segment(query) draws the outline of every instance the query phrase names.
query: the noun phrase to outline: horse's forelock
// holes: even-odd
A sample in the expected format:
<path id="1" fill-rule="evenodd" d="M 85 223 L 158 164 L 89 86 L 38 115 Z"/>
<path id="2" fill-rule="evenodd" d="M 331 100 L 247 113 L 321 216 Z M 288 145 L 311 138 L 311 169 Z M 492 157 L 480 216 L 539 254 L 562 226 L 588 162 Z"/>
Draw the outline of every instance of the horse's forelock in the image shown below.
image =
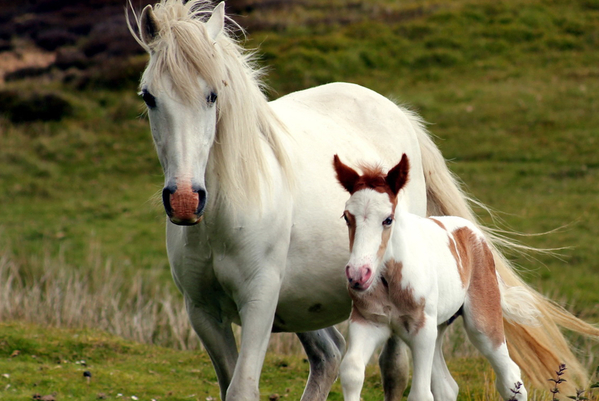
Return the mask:
<path id="1" fill-rule="evenodd" d="M 223 62 L 219 59 L 223 46 L 236 45 L 226 32 L 221 33 L 215 42 L 209 36 L 205 27 L 204 21 L 210 14 L 209 8 L 212 3 L 201 0 L 184 3 L 180 0 L 164 0 L 153 8 L 159 28 L 159 36 L 150 43 L 143 43 L 151 55 L 151 59 L 142 78 L 142 84 L 158 87 L 162 86 L 161 77 L 168 76 L 172 81 L 174 92 L 185 101 L 194 101 L 200 94 L 196 77 L 200 76 L 214 90 L 218 91 L 226 82 L 226 73 Z"/>

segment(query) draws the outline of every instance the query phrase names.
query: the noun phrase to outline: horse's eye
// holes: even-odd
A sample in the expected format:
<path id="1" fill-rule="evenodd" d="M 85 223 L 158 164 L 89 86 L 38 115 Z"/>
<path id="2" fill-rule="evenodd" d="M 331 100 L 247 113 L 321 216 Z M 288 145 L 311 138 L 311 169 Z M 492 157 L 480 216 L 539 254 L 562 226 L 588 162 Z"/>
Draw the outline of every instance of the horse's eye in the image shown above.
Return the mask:
<path id="1" fill-rule="evenodd" d="M 209 96 L 206 98 L 207 102 L 211 105 L 215 103 L 217 99 L 217 94 L 213 92 L 211 92 Z"/>
<path id="2" fill-rule="evenodd" d="M 145 90 L 144 88 L 140 94 L 142 98 L 146 104 L 149 108 L 153 108 L 156 107 L 156 100 L 154 96 L 146 89 Z"/>
<path id="3" fill-rule="evenodd" d="M 389 226 L 393 223 L 393 219 L 391 216 L 387 218 L 382 222 L 383 226 Z"/>
<path id="4" fill-rule="evenodd" d="M 349 218 L 348 218 L 346 213 L 344 213 L 342 217 L 343 217 L 347 225 L 351 224 L 350 223 Z"/>

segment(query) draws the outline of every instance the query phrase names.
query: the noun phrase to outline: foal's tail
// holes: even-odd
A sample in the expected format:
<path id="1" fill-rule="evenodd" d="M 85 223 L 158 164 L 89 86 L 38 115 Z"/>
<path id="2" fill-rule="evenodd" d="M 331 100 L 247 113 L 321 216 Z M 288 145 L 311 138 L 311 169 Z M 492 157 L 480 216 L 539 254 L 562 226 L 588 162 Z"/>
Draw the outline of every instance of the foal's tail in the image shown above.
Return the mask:
<path id="1" fill-rule="evenodd" d="M 485 232 L 494 256 L 497 271 L 506 285 L 521 296 L 525 294 L 537 311 L 534 315 L 534 324 L 528 319 L 517 319 L 511 321 L 504 318 L 504 326 L 510 355 L 530 379 L 534 386 L 545 389 L 550 387 L 549 378 L 555 377 L 555 372 L 562 363 L 567 367 L 566 374 L 568 381 L 562 384 L 562 390 L 573 391 L 577 388 L 586 388 L 589 376 L 586 370 L 574 355 L 568 342 L 560 331 L 560 327 L 591 337 L 599 338 L 598 328 L 576 317 L 556 303 L 537 292 L 525 283 L 517 274 L 514 268 L 499 250 L 498 246 L 514 249 L 527 250 L 531 249 L 494 234 L 491 229 L 481 226 L 471 208 L 470 204 L 486 207 L 468 196 L 461 188 L 457 177 L 449 170 L 441 153 L 424 127 L 423 121 L 413 113 L 409 113 L 418 135 L 427 190 L 427 215 L 453 215 L 462 217 L 474 222 Z"/>

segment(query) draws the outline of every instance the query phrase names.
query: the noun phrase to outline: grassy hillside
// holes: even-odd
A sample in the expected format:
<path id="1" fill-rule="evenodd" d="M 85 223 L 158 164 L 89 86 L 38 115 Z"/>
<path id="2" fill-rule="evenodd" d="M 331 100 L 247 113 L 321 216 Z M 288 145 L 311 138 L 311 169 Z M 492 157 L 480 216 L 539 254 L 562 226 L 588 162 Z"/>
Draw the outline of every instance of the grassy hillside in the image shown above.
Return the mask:
<path id="1" fill-rule="evenodd" d="M 347 1 L 323 2 L 312 0 L 300 4 L 282 5 L 262 11 L 259 7 L 237 20 L 249 28 L 246 46 L 259 49 L 261 64 L 268 68 L 267 80 L 273 99 L 289 92 L 332 81 L 347 81 L 362 84 L 413 108 L 427 120 L 439 146 L 471 194 L 500 213 L 501 227 L 529 234 L 561 229 L 548 235 L 519 237 L 520 241 L 533 247 L 562 248 L 559 258 L 532 254 L 537 260 L 511 255 L 532 285 L 591 321 L 599 321 L 599 124 L 599 3 L 595 0 L 558 1 L 544 0 L 497 2 L 489 0 L 433 1 Z M 0 107 L 0 266 L 13 266 L 0 271 L 0 285 L 19 276 L 25 296 L 29 284 L 44 291 L 45 280 L 60 268 L 73 272 L 101 268 L 117 276 L 113 297 L 125 305 L 125 298 L 138 296 L 128 288 L 130 280 L 139 280 L 145 300 L 161 291 L 175 292 L 169 275 L 164 244 L 164 212 L 154 196 L 163 186 L 162 177 L 133 77 L 138 76 L 146 56 L 136 56 L 127 64 L 131 69 L 114 68 L 115 75 L 83 85 L 69 73 L 53 71 L 43 77 L 7 82 L 1 90 L 23 94 L 52 94 L 66 100 L 73 109 L 59 121 L 16 122 Z M 5 312 L 0 319 L 36 319 L 36 313 Z M 598 365 L 591 347 L 583 344 L 583 357 L 590 368 Z M 111 84 L 122 70 L 123 88 L 114 90 Z M 486 391 L 480 385 L 473 393 L 474 400 Z M 481 210 L 481 219 L 491 225 L 493 220 Z"/>

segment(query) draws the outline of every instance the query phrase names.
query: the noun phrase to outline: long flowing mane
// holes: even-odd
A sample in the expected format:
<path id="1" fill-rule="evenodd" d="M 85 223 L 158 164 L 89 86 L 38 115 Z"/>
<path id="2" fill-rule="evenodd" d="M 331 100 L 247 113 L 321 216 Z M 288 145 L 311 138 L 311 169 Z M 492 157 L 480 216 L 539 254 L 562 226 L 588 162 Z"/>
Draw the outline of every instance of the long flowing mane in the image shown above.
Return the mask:
<path id="1" fill-rule="evenodd" d="M 150 54 L 150 60 L 141 80 L 141 86 L 151 90 L 161 85 L 161 77 L 167 75 L 172 81 L 172 87 L 178 97 L 187 102 L 199 101 L 201 96 L 197 76 L 202 77 L 218 94 L 218 113 L 217 134 L 209 160 L 208 172 L 219 184 L 219 197 L 239 207 L 249 201 L 259 201 L 263 185 L 270 185 L 263 145 L 264 141 L 270 147 L 290 184 L 294 181 L 288 157 L 280 141 L 279 133 L 286 132 L 284 125 L 272 111 L 262 90 L 261 69 L 256 66 L 254 53 L 246 51 L 234 38 L 231 31 L 225 30 L 214 41 L 208 35 L 204 22 L 210 17 L 213 6 L 209 0 L 193 0 L 186 3 L 182 0 L 163 0 L 152 8 L 160 29 L 158 38 L 149 43 L 144 42 L 140 33 L 142 28 L 139 13 L 134 13 L 136 29 L 128 25 L 134 37 Z"/>

